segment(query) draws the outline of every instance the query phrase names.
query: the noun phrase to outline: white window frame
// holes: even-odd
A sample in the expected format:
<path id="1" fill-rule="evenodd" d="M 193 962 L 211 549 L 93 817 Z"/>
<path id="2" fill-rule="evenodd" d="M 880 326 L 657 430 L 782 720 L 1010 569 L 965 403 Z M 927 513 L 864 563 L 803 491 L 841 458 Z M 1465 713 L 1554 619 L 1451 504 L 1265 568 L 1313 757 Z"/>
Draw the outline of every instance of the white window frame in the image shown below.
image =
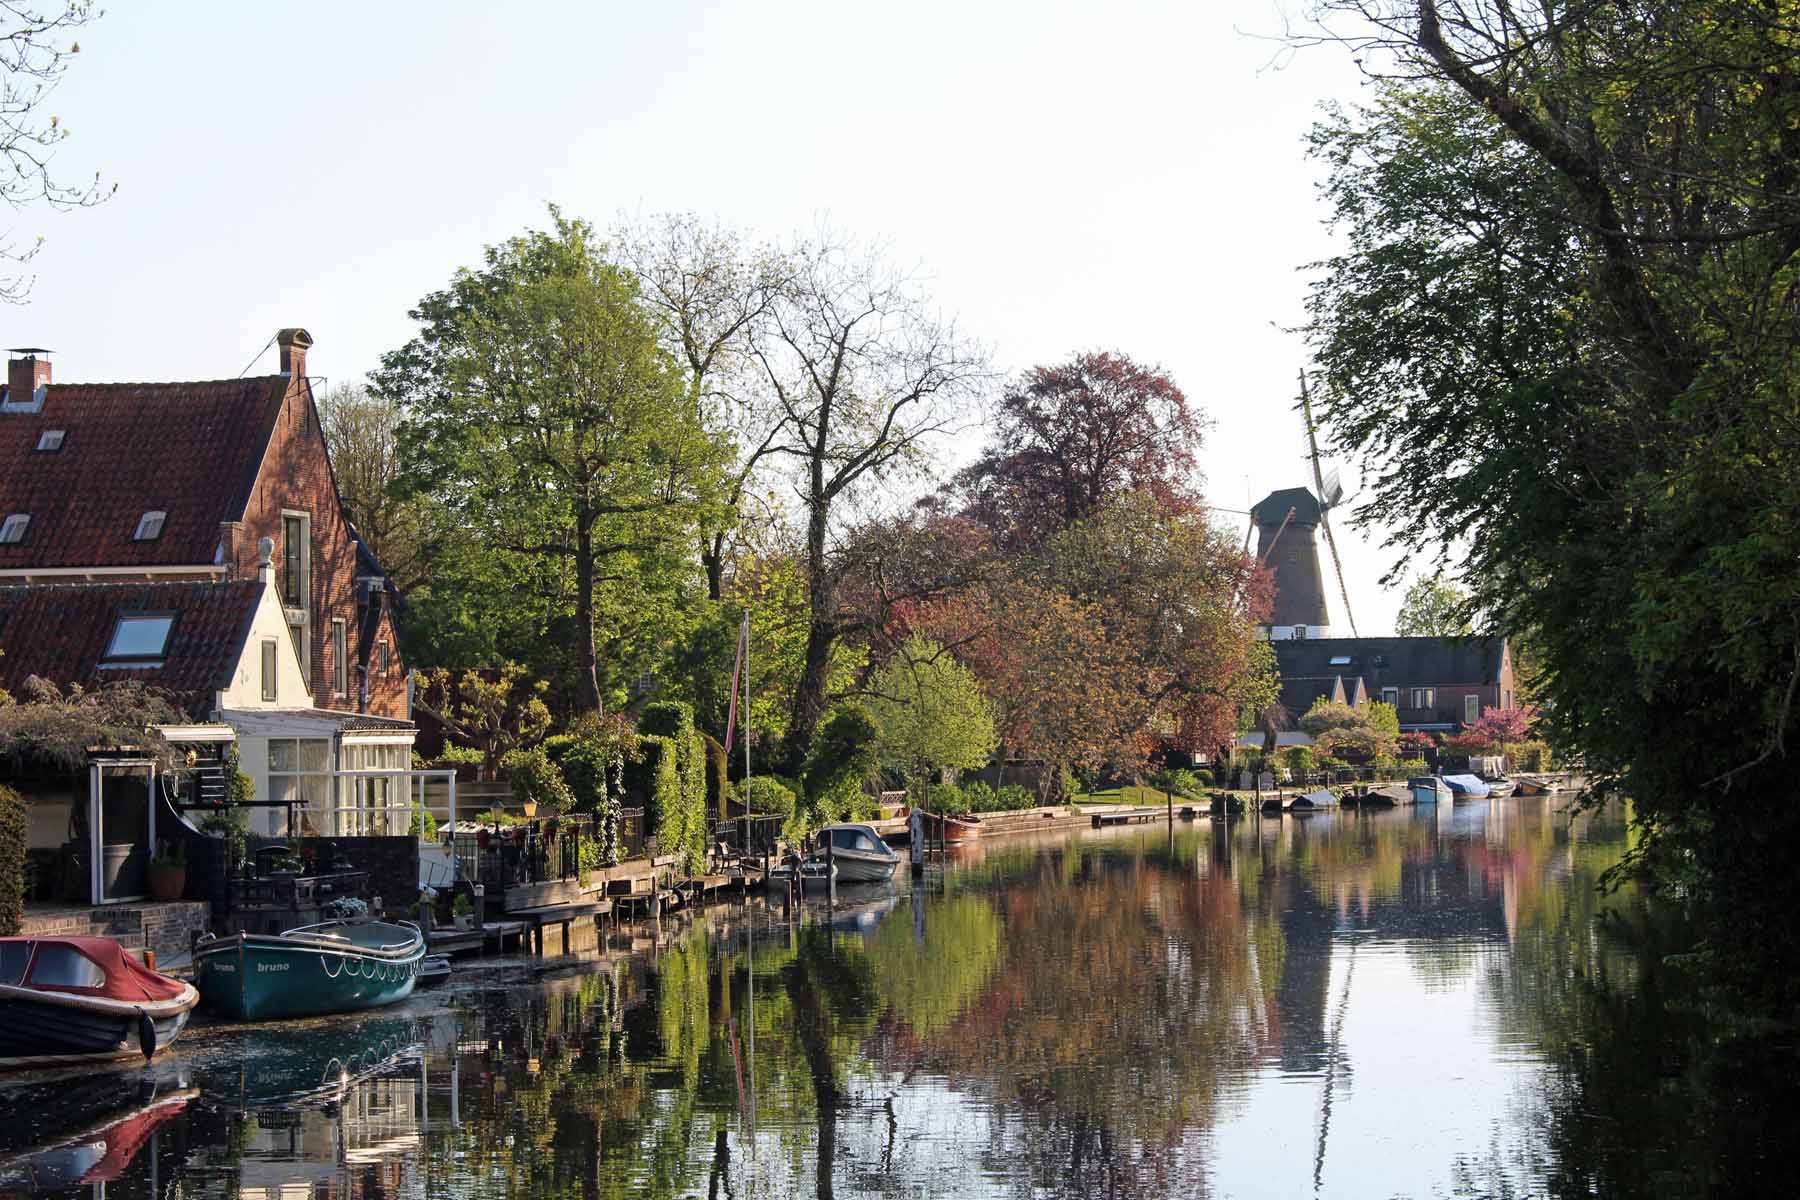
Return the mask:
<path id="1" fill-rule="evenodd" d="M 348 656 L 347 623 L 344 618 L 334 617 L 331 621 L 331 637 L 330 644 L 332 660 L 329 666 L 332 694 L 336 697 L 348 696 Z"/>
<path id="2" fill-rule="evenodd" d="M 311 558 L 311 513 L 299 510 L 281 509 L 280 513 L 282 540 L 279 548 L 280 564 L 277 574 L 277 591 L 300 658 L 303 680 L 310 689 L 312 685 L 312 652 L 311 635 L 313 622 Z M 298 582 L 298 604 L 290 604 L 284 590 L 288 544 L 288 520 L 298 520 L 301 532 L 297 566 Z"/>
<path id="3" fill-rule="evenodd" d="M 40 434 L 35 451 L 49 453 L 60 452 L 66 439 L 66 429 L 45 429 Z"/>
<path id="4" fill-rule="evenodd" d="M 1480 704 L 1480 698 L 1478 694 L 1465 694 L 1464 699 L 1464 724 L 1473 725 L 1478 721 L 1481 711 Z"/>
<path id="5" fill-rule="evenodd" d="M 17 545 L 22 544 L 29 527 L 31 516 L 27 513 L 13 513 L 0 520 L 0 545 Z"/>
<path id="6" fill-rule="evenodd" d="M 1400 692 L 1399 687 L 1382 687 L 1381 692 L 1381 698 L 1382 702 L 1389 705 L 1397 710 L 1399 708 Z"/>
<path id="7" fill-rule="evenodd" d="M 133 535 L 133 541 L 153 541 L 159 539 L 165 527 L 167 513 L 163 510 L 148 510 L 142 514 Z"/>
<path id="8" fill-rule="evenodd" d="M 261 684 L 261 699 L 265 702 L 275 703 L 279 701 L 279 645 L 277 639 L 268 638 L 261 640 L 259 645 Z"/>
<path id="9" fill-rule="evenodd" d="M 330 780 L 335 773 L 336 748 L 332 737 L 270 737 L 267 743 L 269 799 L 276 800 L 279 791 L 278 780 Z M 289 828 L 284 836 L 301 836 L 307 833 L 322 836 L 333 836 L 336 831 L 336 817 L 330 784 L 326 782 L 319 786 L 317 807 L 304 801 L 293 804 L 292 810 L 299 815 L 302 829 Z M 275 770 L 276 743 L 294 743 L 294 762 L 300 763 L 300 743 L 318 743 L 325 747 L 324 769 Z M 330 822 L 331 829 L 304 829 L 309 818 Z M 305 785 L 296 784 L 304 794 Z"/>
<path id="10" fill-rule="evenodd" d="M 405 834 L 410 826 L 413 799 L 405 783 L 412 773 L 411 758 L 414 734 L 345 733 L 339 744 L 339 768 L 335 773 L 334 823 L 336 836 L 396 836 Z M 355 766 L 369 756 L 393 758 L 393 763 Z"/>
<path id="11" fill-rule="evenodd" d="M 1435 709 L 1435 688 L 1415 688 L 1410 689 L 1411 708 L 1415 710 Z"/>

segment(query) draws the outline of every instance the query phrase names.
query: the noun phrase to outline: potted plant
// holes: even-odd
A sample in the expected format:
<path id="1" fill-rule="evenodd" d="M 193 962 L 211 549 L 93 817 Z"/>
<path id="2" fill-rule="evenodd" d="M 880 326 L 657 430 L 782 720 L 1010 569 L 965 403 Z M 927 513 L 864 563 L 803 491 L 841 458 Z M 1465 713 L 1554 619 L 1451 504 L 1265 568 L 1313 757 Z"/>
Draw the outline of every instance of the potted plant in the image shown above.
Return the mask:
<path id="1" fill-rule="evenodd" d="M 185 850 L 180 842 L 163 841 L 150 861 L 148 873 L 148 885 L 153 898 L 159 901 L 172 901 L 180 898 L 185 888 L 186 875 Z"/>
<path id="2" fill-rule="evenodd" d="M 452 908 L 452 914 L 457 927 L 463 929 L 469 928 L 473 914 L 473 906 L 468 893 L 459 891 L 454 898 Z"/>

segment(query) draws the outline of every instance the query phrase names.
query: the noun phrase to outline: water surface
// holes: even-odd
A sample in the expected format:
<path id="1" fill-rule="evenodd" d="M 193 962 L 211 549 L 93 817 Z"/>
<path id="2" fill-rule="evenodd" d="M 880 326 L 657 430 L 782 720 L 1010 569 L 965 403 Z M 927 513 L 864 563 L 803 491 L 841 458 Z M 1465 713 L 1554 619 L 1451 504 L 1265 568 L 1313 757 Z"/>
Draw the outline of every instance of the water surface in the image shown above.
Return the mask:
<path id="1" fill-rule="evenodd" d="M 762 903 L 721 906 L 557 964 L 493 960 L 461 970 L 451 986 L 373 1015 L 283 1025 L 197 1028 L 152 1067 L 20 1077 L 0 1084 L 0 1193 L 160 1197 L 1043 1196 L 1611 1196 L 1788 1194 L 1782 1154 L 1800 1132 L 1792 1047 L 1716 1036 L 1663 956 L 1680 948 L 1681 929 L 1630 892 L 1600 895 L 1598 877 L 1626 851 L 1625 823 L 1613 812 L 1570 818 L 1555 797 L 1439 807 L 1147 827 L 980 844 L 920 881 L 807 905 L 794 921 Z"/>

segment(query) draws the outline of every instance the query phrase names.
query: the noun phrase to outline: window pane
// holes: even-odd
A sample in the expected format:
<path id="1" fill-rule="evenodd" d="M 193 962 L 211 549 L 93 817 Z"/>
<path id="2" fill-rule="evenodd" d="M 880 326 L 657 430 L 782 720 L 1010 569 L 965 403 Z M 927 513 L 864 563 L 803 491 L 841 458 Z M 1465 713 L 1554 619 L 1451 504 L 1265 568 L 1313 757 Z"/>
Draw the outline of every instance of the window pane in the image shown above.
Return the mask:
<path id="1" fill-rule="evenodd" d="M 299 752 L 300 770 L 322 772 L 330 770 L 330 743 L 328 739 L 303 739 L 298 742 Z"/>
<path id="2" fill-rule="evenodd" d="M 41 986 L 87 988 L 98 988 L 105 982 L 105 974 L 96 963 L 68 946 L 53 944 L 41 945 L 32 973 L 32 983 Z"/>
<path id="3" fill-rule="evenodd" d="M 33 943 L 28 941 L 0 943 L 0 984 L 15 985 L 21 983 Z"/>
<path id="4" fill-rule="evenodd" d="M 362 769 L 371 765 L 369 758 L 370 747 L 363 744 L 345 742 L 340 749 L 340 770 L 351 770 Z"/>
<path id="5" fill-rule="evenodd" d="M 298 763 L 296 748 L 297 743 L 291 739 L 271 739 L 269 743 L 269 771 L 274 772 L 289 772 L 297 769 Z"/>
<path id="6" fill-rule="evenodd" d="M 158 657 L 164 652 L 173 621 L 171 616 L 120 617 L 106 652 L 105 658 Z"/>

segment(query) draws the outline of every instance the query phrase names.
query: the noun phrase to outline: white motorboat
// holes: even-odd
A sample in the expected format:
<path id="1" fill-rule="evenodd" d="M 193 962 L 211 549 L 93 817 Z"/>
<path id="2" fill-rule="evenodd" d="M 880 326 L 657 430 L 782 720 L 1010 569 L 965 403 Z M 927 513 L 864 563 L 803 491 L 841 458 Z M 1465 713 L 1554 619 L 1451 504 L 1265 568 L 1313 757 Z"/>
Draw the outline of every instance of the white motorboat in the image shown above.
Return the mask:
<path id="1" fill-rule="evenodd" d="M 1451 803 L 1455 795 L 1440 776 L 1423 776 L 1410 779 L 1408 785 L 1414 804 L 1424 804 Z"/>
<path id="2" fill-rule="evenodd" d="M 826 826 L 820 830 L 816 847 L 808 861 L 819 863 L 826 862 L 828 847 L 830 861 L 836 866 L 836 879 L 841 883 L 883 882 L 891 879 L 901 860 L 900 856 L 886 844 L 874 828 L 866 824 L 836 824 Z"/>

